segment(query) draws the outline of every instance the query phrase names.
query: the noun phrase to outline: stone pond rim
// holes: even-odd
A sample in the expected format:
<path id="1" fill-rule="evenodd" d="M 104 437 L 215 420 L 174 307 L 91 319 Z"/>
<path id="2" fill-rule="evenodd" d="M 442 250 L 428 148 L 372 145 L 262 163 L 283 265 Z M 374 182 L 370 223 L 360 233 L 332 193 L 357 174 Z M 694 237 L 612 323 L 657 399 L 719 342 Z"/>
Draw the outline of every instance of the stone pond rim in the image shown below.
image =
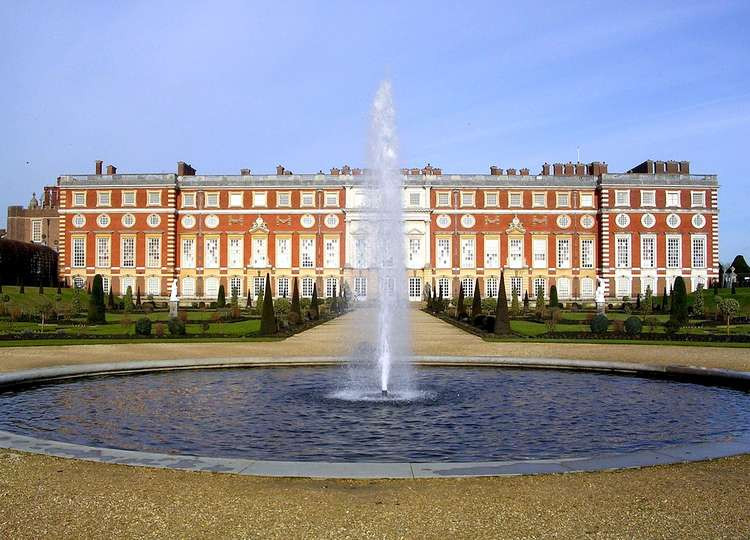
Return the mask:
<path id="1" fill-rule="evenodd" d="M 488 476 L 595 471 L 689 462 L 750 453 L 750 435 L 720 442 L 685 444 L 652 450 L 568 458 L 508 461 L 413 463 L 267 461 L 247 459 L 203 457 L 153 453 L 86 446 L 40 439 L 0 430 L 0 447 L 40 454 L 108 463 L 209 472 L 223 472 L 247 475 L 285 477 L 342 478 L 410 478 Z M 534 359 L 487 356 L 415 356 L 414 364 L 424 366 L 531 368 L 597 371 L 685 381 L 750 390 L 750 373 L 736 371 L 686 366 L 543 358 Z M 292 357 L 280 360 L 268 357 L 249 358 L 221 358 L 101 363 L 43 368 L 0 374 L 0 390 L 43 382 L 92 376 L 177 370 L 252 367 L 306 367 L 339 365 L 347 361 L 343 357 Z"/>

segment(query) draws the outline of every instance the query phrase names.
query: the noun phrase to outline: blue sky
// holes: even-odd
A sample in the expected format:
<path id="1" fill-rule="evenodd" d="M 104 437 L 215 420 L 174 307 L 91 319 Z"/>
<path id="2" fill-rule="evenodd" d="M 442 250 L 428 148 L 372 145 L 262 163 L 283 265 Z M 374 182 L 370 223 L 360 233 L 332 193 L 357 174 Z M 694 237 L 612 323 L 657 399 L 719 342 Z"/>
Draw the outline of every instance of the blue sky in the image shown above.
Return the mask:
<path id="1" fill-rule="evenodd" d="M 749 2 L 387 2 L 273 2 L 3 2 L 0 6 L 0 112 L 2 123 L 0 146 L 0 206 L 27 202 L 31 193 L 64 173 L 91 172 L 95 158 L 117 165 L 121 172 L 173 172 L 178 159 L 190 162 L 201 173 L 228 173 L 247 167 L 258 173 L 271 171 L 280 163 L 297 172 L 314 172 L 343 164 L 364 165 L 370 103 L 379 82 L 385 75 L 393 79 L 403 165 L 416 166 L 429 162 L 448 172 L 486 172 L 490 164 L 538 171 L 543 162 L 575 160 L 578 145 L 584 161 L 607 160 L 611 171 L 623 171 L 648 158 L 690 160 L 692 172 L 720 175 L 721 255 L 724 261 L 741 252 L 750 255 L 750 239 L 746 230 L 748 129 L 750 125 L 750 38 L 746 26 L 750 16 Z"/>

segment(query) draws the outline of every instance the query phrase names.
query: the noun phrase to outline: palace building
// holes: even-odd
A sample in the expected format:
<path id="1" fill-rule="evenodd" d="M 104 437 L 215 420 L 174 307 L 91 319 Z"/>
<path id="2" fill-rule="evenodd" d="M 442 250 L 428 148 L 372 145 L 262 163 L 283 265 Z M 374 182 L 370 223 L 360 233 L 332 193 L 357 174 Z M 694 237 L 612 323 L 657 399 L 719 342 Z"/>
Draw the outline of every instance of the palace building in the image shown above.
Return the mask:
<path id="1" fill-rule="evenodd" d="M 688 161 L 647 161 L 623 173 L 610 173 L 605 162 L 544 164 L 539 174 L 491 166 L 488 174 L 448 174 L 432 166 L 403 170 L 404 239 L 409 297 L 419 301 L 427 284 L 447 296 L 457 296 L 460 284 L 470 297 L 477 278 L 483 297 L 497 296 L 500 271 L 505 270 L 506 290 L 533 295 L 542 287 L 546 297 L 554 284 L 561 301 L 593 301 L 598 277 L 604 279 L 608 298 L 634 297 L 649 287 L 658 295 L 681 275 L 691 290 L 718 277 L 718 184 L 716 175 L 691 175 Z M 111 164 L 104 173 L 98 160 L 94 174 L 59 176 L 59 272 L 62 279 L 82 288 L 96 274 L 102 274 L 106 288 L 122 295 L 128 288 L 157 298 L 168 296 L 172 279 L 178 279 L 180 297 L 187 302 L 215 301 L 220 284 L 243 300 L 249 292 L 256 296 L 270 272 L 274 296 L 291 296 L 293 278 L 298 277 L 301 295 L 309 298 L 316 283 L 319 296 L 334 295 L 345 282 L 358 298 L 377 296 L 378 284 L 365 266 L 364 201 L 365 170 L 345 166 L 316 174 L 295 174 L 278 165 L 276 174 L 253 174 L 246 168 L 238 175 L 200 175 L 189 165 L 180 161 L 174 174 L 119 174 Z"/>

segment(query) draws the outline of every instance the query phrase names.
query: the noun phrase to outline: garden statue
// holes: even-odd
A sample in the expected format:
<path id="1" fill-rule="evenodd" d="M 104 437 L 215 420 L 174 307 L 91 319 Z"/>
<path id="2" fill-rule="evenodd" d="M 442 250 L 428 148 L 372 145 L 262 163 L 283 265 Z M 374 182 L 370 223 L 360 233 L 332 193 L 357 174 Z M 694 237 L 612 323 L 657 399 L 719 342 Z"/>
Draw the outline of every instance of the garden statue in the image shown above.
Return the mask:
<path id="1" fill-rule="evenodd" d="M 176 318 L 178 314 L 179 299 L 177 293 L 177 279 L 174 279 L 171 285 L 171 292 L 169 302 L 169 314 L 170 318 Z"/>
<path id="2" fill-rule="evenodd" d="M 605 293 L 604 291 L 605 287 L 605 283 L 603 278 L 597 277 L 597 288 L 595 294 L 595 300 L 598 314 L 605 314 Z"/>

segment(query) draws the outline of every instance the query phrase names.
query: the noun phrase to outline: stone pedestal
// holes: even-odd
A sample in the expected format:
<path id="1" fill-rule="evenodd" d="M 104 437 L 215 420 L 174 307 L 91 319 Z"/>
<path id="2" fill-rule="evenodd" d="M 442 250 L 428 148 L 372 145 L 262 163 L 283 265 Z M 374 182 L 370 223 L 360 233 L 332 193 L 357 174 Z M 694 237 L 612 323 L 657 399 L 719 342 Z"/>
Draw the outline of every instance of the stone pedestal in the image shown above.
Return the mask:
<path id="1" fill-rule="evenodd" d="M 169 301 L 169 317 L 171 318 L 175 318 L 179 315 L 178 314 L 179 301 L 176 301 L 173 300 Z"/>
<path id="2" fill-rule="evenodd" d="M 596 302 L 596 306 L 597 314 L 601 314 L 604 315 L 605 313 L 605 302 Z"/>

